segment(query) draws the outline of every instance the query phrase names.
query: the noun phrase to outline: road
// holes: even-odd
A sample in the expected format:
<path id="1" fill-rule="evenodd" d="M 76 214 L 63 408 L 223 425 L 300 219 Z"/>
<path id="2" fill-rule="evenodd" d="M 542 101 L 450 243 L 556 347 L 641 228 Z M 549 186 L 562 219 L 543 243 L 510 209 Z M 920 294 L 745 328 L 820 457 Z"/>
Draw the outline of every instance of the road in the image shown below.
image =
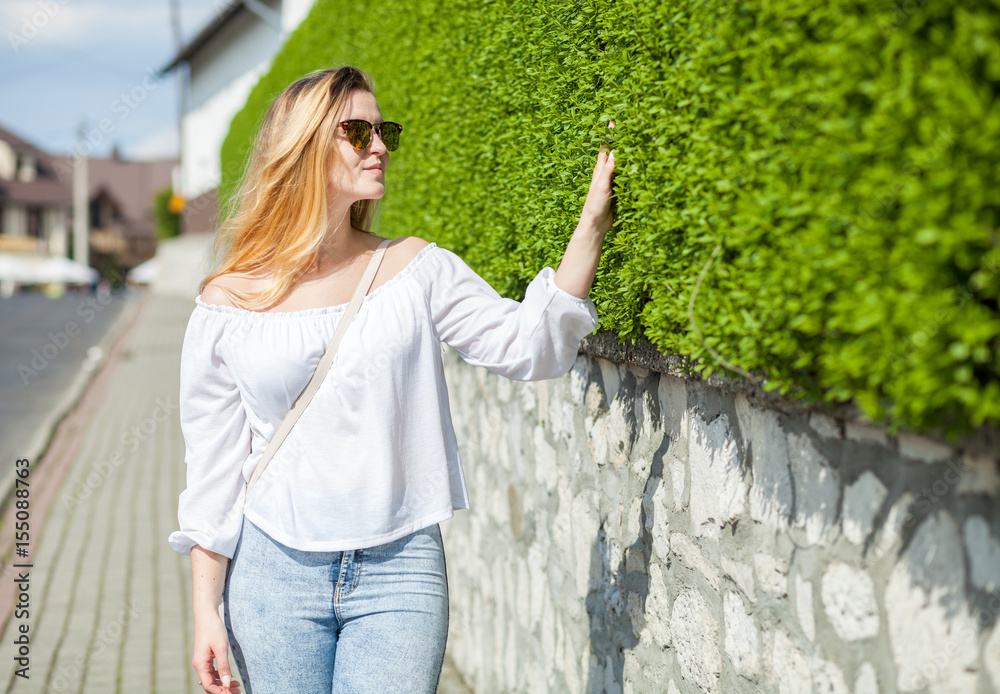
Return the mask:
<path id="1" fill-rule="evenodd" d="M 6 476 L 17 457 L 27 455 L 27 450 L 45 418 L 65 395 L 87 359 L 89 350 L 98 345 L 120 312 L 125 300 L 121 293 L 108 294 L 68 293 L 56 300 L 33 292 L 24 292 L 7 299 L 0 299 L 0 479 Z"/>

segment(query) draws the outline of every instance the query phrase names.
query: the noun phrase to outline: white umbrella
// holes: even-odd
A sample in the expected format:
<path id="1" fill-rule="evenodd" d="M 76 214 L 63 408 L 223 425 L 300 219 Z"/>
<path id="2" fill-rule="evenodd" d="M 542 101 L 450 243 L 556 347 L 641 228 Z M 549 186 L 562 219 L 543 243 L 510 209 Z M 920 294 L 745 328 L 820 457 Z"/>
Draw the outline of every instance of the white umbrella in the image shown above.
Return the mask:
<path id="1" fill-rule="evenodd" d="M 4 280 L 10 282 L 30 282 L 34 274 L 34 267 L 17 256 L 5 253 L 0 253 L 0 280 Z"/>
<path id="2" fill-rule="evenodd" d="M 159 263 L 157 258 L 153 257 L 137 266 L 127 273 L 127 280 L 130 282 L 145 284 L 151 284 L 156 280 L 159 269 Z"/>
<path id="3" fill-rule="evenodd" d="M 48 259 L 35 268 L 33 282 L 38 283 L 61 282 L 83 284 L 94 283 L 98 278 L 98 272 L 92 268 L 60 256 L 55 256 Z"/>

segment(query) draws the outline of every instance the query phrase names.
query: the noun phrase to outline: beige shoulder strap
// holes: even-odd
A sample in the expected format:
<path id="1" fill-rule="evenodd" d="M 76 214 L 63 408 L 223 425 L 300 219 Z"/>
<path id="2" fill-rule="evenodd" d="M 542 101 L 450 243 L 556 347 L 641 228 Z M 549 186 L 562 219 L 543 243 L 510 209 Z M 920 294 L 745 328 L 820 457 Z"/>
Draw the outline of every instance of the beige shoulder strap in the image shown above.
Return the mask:
<path id="1" fill-rule="evenodd" d="M 269 443 L 267 448 L 257 464 L 247 486 L 244 499 L 248 499 L 251 491 L 279 447 L 295 423 L 320 387 L 331 366 L 342 338 L 357 312 L 373 281 L 390 240 L 386 238 L 375 251 L 343 317 L 340 322 L 315 372 L 282 421 Z"/>

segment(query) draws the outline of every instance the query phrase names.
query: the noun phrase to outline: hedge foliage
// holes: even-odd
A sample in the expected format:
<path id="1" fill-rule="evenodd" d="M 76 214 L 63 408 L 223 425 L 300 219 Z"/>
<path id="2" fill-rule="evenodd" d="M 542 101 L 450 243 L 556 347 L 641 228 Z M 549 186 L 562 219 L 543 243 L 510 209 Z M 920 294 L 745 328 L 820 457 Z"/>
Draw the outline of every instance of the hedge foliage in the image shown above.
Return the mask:
<path id="1" fill-rule="evenodd" d="M 876 421 L 921 430 L 959 431 L 1000 420 L 1000 165 L 1000 5 L 997 1 L 785 0 L 564 0 L 505 2 L 458 0 L 317 1 L 309 17 L 290 38 L 235 120 L 223 149 L 223 169 L 239 169 L 257 123 L 272 98 L 292 80 L 313 69 L 351 62 L 373 73 L 383 117 L 404 123 L 403 146 L 393 156 L 380 234 L 419 236 L 455 250 L 504 295 L 518 297 L 543 263 L 556 267 L 579 215 L 606 122 L 615 120 L 617 215 L 592 292 L 604 329 L 634 340 L 649 338 L 661 351 L 685 354 L 704 369 L 745 372 L 788 394 L 856 403 Z"/>

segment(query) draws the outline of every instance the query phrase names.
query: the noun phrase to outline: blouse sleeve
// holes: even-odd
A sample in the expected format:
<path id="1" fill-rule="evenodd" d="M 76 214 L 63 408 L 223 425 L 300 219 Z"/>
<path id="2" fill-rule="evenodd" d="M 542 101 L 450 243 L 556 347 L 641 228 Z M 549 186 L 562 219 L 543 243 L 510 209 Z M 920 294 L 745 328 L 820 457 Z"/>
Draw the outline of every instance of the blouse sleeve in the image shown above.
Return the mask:
<path id="1" fill-rule="evenodd" d="M 524 381 L 542 380 L 562 376 L 570 370 L 577 355 L 581 339 L 598 327 L 598 316 L 591 298 L 578 298 L 555 285 L 552 267 L 543 267 L 528 286 L 522 302 L 503 297 L 457 255 L 446 249 L 441 249 L 430 293 L 430 307 L 439 339 L 454 349 L 467 362 L 515 380 Z"/>
<path id="2" fill-rule="evenodd" d="M 168 540 L 172 548 L 182 554 L 189 554 L 194 544 L 232 559 L 242 527 L 245 481 L 241 470 L 251 451 L 251 433 L 239 390 L 220 354 L 227 317 L 197 306 L 187 325 L 180 361 L 179 417 L 185 443 L 186 487 L 179 497 L 178 516 L 180 531 L 171 533 Z"/>

